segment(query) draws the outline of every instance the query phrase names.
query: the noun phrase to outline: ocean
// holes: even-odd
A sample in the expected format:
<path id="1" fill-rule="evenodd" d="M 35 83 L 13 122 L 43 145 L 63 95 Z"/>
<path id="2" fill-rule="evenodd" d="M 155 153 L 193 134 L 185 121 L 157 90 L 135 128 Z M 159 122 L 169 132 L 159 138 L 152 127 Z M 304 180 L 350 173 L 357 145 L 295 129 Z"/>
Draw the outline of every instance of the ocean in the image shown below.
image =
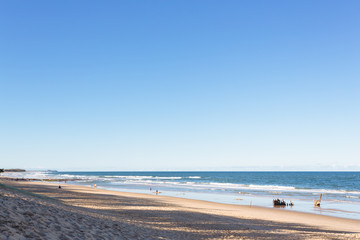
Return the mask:
<path id="1" fill-rule="evenodd" d="M 273 207 L 272 199 L 283 199 L 287 202 L 293 201 L 294 207 L 287 206 L 282 209 L 286 210 L 299 211 L 346 218 L 360 219 L 360 172 L 170 172 L 166 171 L 160 172 L 75 172 L 31 171 L 20 173 L 3 173 L 2 176 L 46 179 L 72 179 L 76 181 L 67 181 L 67 184 L 74 184 L 90 186 L 94 185 L 98 188 L 121 191 L 153 194 L 157 191 L 162 195 L 203 200 L 231 204 L 260 206 L 265 207 Z M 321 207 L 313 207 L 313 200 L 319 198 L 322 193 Z"/>

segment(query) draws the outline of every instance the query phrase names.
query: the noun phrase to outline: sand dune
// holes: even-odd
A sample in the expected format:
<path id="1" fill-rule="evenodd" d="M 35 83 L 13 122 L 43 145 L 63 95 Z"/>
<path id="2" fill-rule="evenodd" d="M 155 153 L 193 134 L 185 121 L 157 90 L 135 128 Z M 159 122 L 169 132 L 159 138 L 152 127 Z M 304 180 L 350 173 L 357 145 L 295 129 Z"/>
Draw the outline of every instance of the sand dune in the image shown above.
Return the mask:
<path id="1" fill-rule="evenodd" d="M 221 204 L 202 201 L 152 195 L 117 192 L 71 185 L 63 185 L 60 190 L 56 184 L 48 183 L 18 182 L 2 180 L 5 185 L 0 186 L 0 202 L 2 207 L 0 213 L 0 239 L 7 239 L 360 239 L 360 221 L 302 213 L 277 209 Z"/>

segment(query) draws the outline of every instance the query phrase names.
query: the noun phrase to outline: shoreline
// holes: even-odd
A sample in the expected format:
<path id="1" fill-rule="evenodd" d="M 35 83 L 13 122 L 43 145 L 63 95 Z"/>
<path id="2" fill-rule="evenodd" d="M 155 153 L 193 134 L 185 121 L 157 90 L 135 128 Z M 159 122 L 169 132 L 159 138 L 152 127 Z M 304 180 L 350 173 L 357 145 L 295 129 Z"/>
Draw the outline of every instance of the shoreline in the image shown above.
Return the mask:
<path id="1" fill-rule="evenodd" d="M 286 210 L 336 217 L 350 219 L 360 220 L 360 202 L 343 202 L 325 198 L 321 207 L 313 207 L 313 200 L 296 198 L 296 196 L 278 195 L 274 195 L 271 197 L 267 195 L 236 194 L 228 192 L 221 193 L 194 191 L 188 191 L 185 189 L 179 189 L 176 191 L 173 189 L 168 189 L 168 186 L 155 185 L 153 190 L 158 189 L 163 192 L 161 195 L 176 197 L 183 197 L 189 199 L 193 199 L 228 204 L 241 205 L 245 206 L 254 205 L 269 208 L 273 208 L 272 200 L 276 198 L 284 199 L 288 202 L 292 200 L 295 205 L 293 206 L 285 206 Z M 28 181 L 35 182 L 53 182 L 57 184 L 63 184 L 64 182 L 73 185 L 86 186 L 90 186 L 94 183 L 98 183 L 96 181 L 88 183 L 88 184 L 81 182 L 81 179 L 75 178 L 37 178 L 15 177 L 10 177 L 0 176 L 0 179 L 4 179 L 12 181 L 17 181 L 24 182 Z M 145 187 L 153 187 L 150 185 L 146 186 L 140 185 L 136 186 L 120 186 L 114 187 L 103 185 L 100 181 L 98 187 L 105 190 L 148 194 L 150 190 Z M 313 198 L 318 198 L 315 194 Z"/>
<path id="2" fill-rule="evenodd" d="M 136 193 L 122 192 L 93 188 L 79 185 L 67 184 L 61 184 L 62 188 L 58 189 L 59 184 L 47 182 L 23 182 L 0 180 L 0 183 L 35 194 L 38 194 L 55 199 L 68 206 L 80 208 L 88 212 L 94 211 L 101 215 L 111 216 L 125 212 L 129 214 L 124 217 L 128 220 L 141 219 L 150 214 L 154 218 L 162 219 L 161 217 L 165 212 L 171 216 L 171 224 L 176 226 L 184 224 L 184 219 L 172 214 L 186 215 L 190 216 L 189 220 L 205 215 L 212 219 L 218 225 L 221 223 L 229 221 L 239 227 L 243 225 L 249 226 L 250 229 L 256 227 L 262 233 L 277 230 L 281 227 L 282 231 L 294 231 L 298 234 L 309 234 L 309 232 L 319 234 L 350 234 L 352 239 L 360 239 L 360 220 L 356 220 L 301 212 L 297 212 L 292 210 L 267 208 L 256 206 L 248 206 L 218 203 L 207 201 L 157 195 Z M 155 225 L 154 221 L 144 222 L 148 225 Z M 123 203 L 118 199 L 124 199 L 132 203 Z M 159 231 L 163 228 L 157 226 L 154 230 Z M 186 234 L 190 234 L 191 230 L 186 230 Z M 253 222 L 261 222 L 260 226 Z M 138 226 L 135 222 L 134 227 Z"/>
<path id="3" fill-rule="evenodd" d="M 103 172 L 99 171 L 89 172 L 79 172 L 73 171 L 65 172 L 30 171 L 26 173 L 3 174 L 2 176 L 24 178 L 31 178 L 38 180 L 57 181 L 51 179 L 67 180 L 69 184 L 71 179 L 76 179 L 75 184 L 89 186 L 95 184 L 102 188 L 110 190 L 149 193 L 149 187 L 162 191 L 164 195 L 173 196 L 184 195 L 188 198 L 202 200 L 208 200 L 222 203 L 247 205 L 251 204 L 267 207 L 273 207 L 273 199 L 283 199 L 287 202 L 293 201 L 292 210 L 360 220 L 360 190 L 358 185 L 351 186 L 353 179 L 360 177 L 359 173 L 344 174 L 346 173 L 335 174 L 328 172 L 324 174 L 320 172 L 310 173 L 299 172 L 289 173 L 271 172 L 267 173 L 251 172 L 252 173 L 238 172 L 228 173 L 204 172 L 123 172 L 119 171 L 113 172 Z M 313 201 L 319 198 L 321 193 L 323 196 L 321 208 L 313 208 Z M 304 177 L 311 180 L 303 181 Z M 332 188 L 334 182 L 337 187 Z M 336 185 L 337 180 L 341 185 Z M 315 176 L 316 181 L 312 180 Z"/>

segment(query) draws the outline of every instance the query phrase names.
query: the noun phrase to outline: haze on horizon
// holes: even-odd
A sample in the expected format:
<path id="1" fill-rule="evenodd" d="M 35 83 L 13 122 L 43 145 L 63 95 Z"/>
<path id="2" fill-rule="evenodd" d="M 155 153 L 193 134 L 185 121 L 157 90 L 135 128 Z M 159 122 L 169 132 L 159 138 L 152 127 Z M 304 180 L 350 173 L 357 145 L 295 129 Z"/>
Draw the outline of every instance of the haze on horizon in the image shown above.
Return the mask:
<path id="1" fill-rule="evenodd" d="M 2 1 L 0 12 L 0 168 L 50 169 L 65 170 L 354 170 L 360 170 L 360 27 L 360 1 L 319 1 L 112 1 L 100 2 L 78 1 Z"/>

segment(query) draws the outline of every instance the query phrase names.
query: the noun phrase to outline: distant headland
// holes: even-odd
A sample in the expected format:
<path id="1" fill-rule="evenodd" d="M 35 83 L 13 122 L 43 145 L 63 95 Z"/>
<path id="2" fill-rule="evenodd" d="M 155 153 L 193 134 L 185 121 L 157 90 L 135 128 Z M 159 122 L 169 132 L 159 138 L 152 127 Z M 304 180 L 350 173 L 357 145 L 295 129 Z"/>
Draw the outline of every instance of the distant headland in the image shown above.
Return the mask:
<path id="1" fill-rule="evenodd" d="M 24 169 L 0 169 L 0 172 L 26 172 L 26 170 Z"/>

